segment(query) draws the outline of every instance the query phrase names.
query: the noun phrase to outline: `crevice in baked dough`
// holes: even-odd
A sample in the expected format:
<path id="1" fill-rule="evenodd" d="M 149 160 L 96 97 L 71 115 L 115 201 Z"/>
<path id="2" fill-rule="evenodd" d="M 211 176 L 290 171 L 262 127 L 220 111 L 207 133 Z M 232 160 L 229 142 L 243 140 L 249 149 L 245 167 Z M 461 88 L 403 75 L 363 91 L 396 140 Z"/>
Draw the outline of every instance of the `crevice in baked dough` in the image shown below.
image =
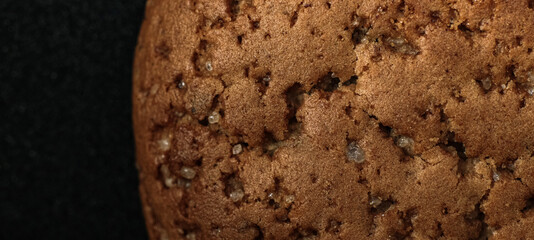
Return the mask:
<path id="1" fill-rule="evenodd" d="M 257 236 L 253 238 L 255 239 L 253 240 L 263 240 L 264 238 L 264 234 L 262 229 L 259 225 L 255 224 L 254 226 L 257 230 Z"/>
<path id="2" fill-rule="evenodd" d="M 303 1 L 301 1 L 298 5 L 296 9 L 292 14 L 290 18 L 290 27 L 292 28 L 296 23 L 298 19 L 298 15 L 303 3 Z"/>
<path id="3" fill-rule="evenodd" d="M 323 91 L 326 92 L 332 92 L 337 89 L 339 88 L 340 78 L 336 77 L 334 73 L 330 72 L 327 74 L 318 80 L 319 81 L 313 86 L 308 94 L 312 93 L 313 91 L 318 89 Z"/>
<path id="4" fill-rule="evenodd" d="M 342 85 L 345 86 L 356 85 L 357 83 L 358 78 L 355 74 L 354 76 L 351 76 L 349 80 L 343 82 Z"/>
<path id="5" fill-rule="evenodd" d="M 328 232 L 335 235 L 339 234 L 341 226 L 342 226 L 343 222 L 334 219 L 330 219 L 329 221 L 328 219 L 328 225 L 326 227 L 326 232 Z"/>
<path id="6" fill-rule="evenodd" d="M 356 45 L 362 43 L 366 37 L 369 30 L 371 26 L 368 24 L 366 19 L 359 16 L 355 14 L 353 14 L 352 21 L 352 25 L 353 29 L 352 32 L 352 41 L 354 45 Z"/>
<path id="7" fill-rule="evenodd" d="M 227 197 L 238 206 L 240 205 L 243 200 L 245 196 L 245 193 L 243 188 L 243 184 L 236 173 L 232 173 L 230 174 L 223 174 L 222 179 L 223 184 L 224 182 L 224 191 Z"/>
<path id="8" fill-rule="evenodd" d="M 477 220 L 481 222 L 482 225 L 478 236 L 478 239 L 488 239 L 492 236 L 494 231 L 493 227 L 489 226 L 486 221 L 485 222 L 486 217 L 485 213 L 481 207 L 487 200 L 492 189 L 493 189 L 494 184 L 493 180 L 490 187 L 490 188 L 486 190 L 485 194 L 483 196 L 475 205 L 475 211 L 476 215 L 471 215 L 473 220 Z"/>
<path id="9" fill-rule="evenodd" d="M 508 79 L 513 81 L 516 80 L 516 76 L 515 69 L 516 71 L 516 66 L 515 64 L 511 64 L 506 66 L 506 75 Z"/>
<path id="10" fill-rule="evenodd" d="M 444 232 L 442 228 L 442 224 L 443 223 L 439 222 L 437 224 L 437 234 L 436 234 L 438 238 L 443 238 L 445 237 Z"/>
<path id="11" fill-rule="evenodd" d="M 272 156 L 276 150 L 277 150 L 280 145 L 280 142 L 276 140 L 276 139 L 273 134 L 265 130 L 262 145 L 263 153 L 269 155 L 267 156 Z"/>
<path id="12" fill-rule="evenodd" d="M 202 234 L 200 230 L 200 227 L 196 224 L 181 218 L 173 220 L 173 223 L 176 227 L 176 233 L 184 239 L 187 240 L 193 240 L 202 239 Z M 165 240 L 169 240 L 172 238 L 168 238 Z"/>
<path id="13" fill-rule="evenodd" d="M 478 235 L 478 240 L 486 240 L 490 239 L 493 235 L 494 233 L 494 229 L 487 224 L 486 222 L 482 221 L 481 223 L 482 225 L 480 229 L 480 231 Z"/>
<path id="14" fill-rule="evenodd" d="M 242 0 L 226 0 L 227 4 L 227 10 L 230 16 L 233 21 L 237 18 L 238 14 L 240 14 L 242 6 L 244 1 Z"/>
<path id="15" fill-rule="evenodd" d="M 293 230 L 293 232 L 289 235 L 291 239 L 301 240 L 305 240 L 316 239 L 317 237 L 321 237 L 319 235 L 319 231 L 316 229 L 310 227 L 308 228 L 298 227 Z"/>
<path id="16" fill-rule="evenodd" d="M 237 41 L 238 45 L 242 45 L 242 43 L 244 35 L 242 34 L 241 34 L 237 36 Z"/>
<path id="17" fill-rule="evenodd" d="M 201 39 L 196 49 L 191 58 L 192 63 L 195 68 L 195 74 L 198 76 L 209 75 L 209 72 L 213 71 L 213 65 L 208 54 L 211 43 L 204 39 Z"/>
<path id="18" fill-rule="evenodd" d="M 466 99 L 466 98 L 462 93 L 460 88 L 456 86 L 453 86 L 451 90 L 451 97 L 455 100 L 461 103 L 464 103 Z"/>
<path id="19" fill-rule="evenodd" d="M 295 200 L 295 195 L 289 192 L 281 185 L 284 180 L 279 177 L 274 177 L 274 185 L 271 189 L 266 192 L 266 205 L 274 210 L 274 214 L 277 221 L 285 223 L 290 223 L 291 219 L 289 218 L 289 214 L 292 209 L 293 204 Z"/>
<path id="20" fill-rule="evenodd" d="M 456 140 L 455 133 L 451 131 L 450 131 L 446 133 L 446 138 L 445 147 L 450 151 L 452 150 L 461 160 L 465 161 L 467 160 L 467 156 L 465 151 L 465 147 L 463 143 Z"/>
<path id="21" fill-rule="evenodd" d="M 397 202 L 391 199 L 384 199 L 378 196 L 374 196 L 369 192 L 368 194 L 370 209 L 371 214 L 374 216 L 382 214 L 387 211 L 394 208 L 396 203 Z"/>
<path id="22" fill-rule="evenodd" d="M 258 89 L 261 94 L 261 95 L 265 95 L 266 92 L 272 79 L 271 78 L 271 73 L 272 72 L 268 71 L 260 77 L 256 79 L 256 84 L 258 87 Z"/>
<path id="23" fill-rule="evenodd" d="M 305 92 L 301 84 L 295 83 L 294 85 L 287 89 L 285 93 L 286 101 L 288 112 L 286 116 L 287 122 L 287 126 L 288 130 L 286 138 L 300 130 L 300 124 L 296 118 L 296 114 L 298 110 L 301 106 L 304 100 L 304 96 Z"/>
<path id="24" fill-rule="evenodd" d="M 172 51 L 172 48 L 168 45 L 166 41 L 162 41 L 156 46 L 154 50 L 157 57 L 158 57 L 165 60 L 169 60 L 169 57 Z"/>
<path id="25" fill-rule="evenodd" d="M 461 32 L 468 38 L 472 37 L 474 35 L 474 31 L 468 27 L 467 23 L 468 22 L 464 21 L 457 27 L 460 32 Z"/>
<path id="26" fill-rule="evenodd" d="M 255 20 L 250 17 L 250 15 L 248 15 L 249 20 L 251 29 L 253 32 L 259 29 L 260 29 L 260 23 L 261 19 L 259 18 Z"/>
<path id="27" fill-rule="evenodd" d="M 174 77 L 173 82 L 176 88 L 181 89 L 185 89 L 187 87 L 186 83 L 183 79 L 183 74 L 180 73 L 178 74 Z"/>
<path id="28" fill-rule="evenodd" d="M 526 107 L 526 99 L 524 98 L 522 98 L 519 103 L 519 108 L 521 109 Z"/>
<path id="29" fill-rule="evenodd" d="M 532 196 L 528 199 L 527 199 L 525 207 L 522 209 L 521 210 L 522 213 L 526 215 L 530 210 L 531 212 L 534 207 L 534 195 Z"/>

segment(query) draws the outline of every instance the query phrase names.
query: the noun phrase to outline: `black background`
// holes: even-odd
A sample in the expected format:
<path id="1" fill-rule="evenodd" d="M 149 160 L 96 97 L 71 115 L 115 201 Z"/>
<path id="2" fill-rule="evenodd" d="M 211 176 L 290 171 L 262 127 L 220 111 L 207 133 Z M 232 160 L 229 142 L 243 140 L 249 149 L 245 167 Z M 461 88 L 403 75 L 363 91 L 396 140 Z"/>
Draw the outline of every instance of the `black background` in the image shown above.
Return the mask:
<path id="1" fill-rule="evenodd" d="M 134 146 L 131 122 L 131 78 L 133 55 L 139 29 L 143 16 L 145 0 L 0 0 L 0 219 L 0 239 L 147 239 L 137 187 L 138 180 L 134 162 Z"/>

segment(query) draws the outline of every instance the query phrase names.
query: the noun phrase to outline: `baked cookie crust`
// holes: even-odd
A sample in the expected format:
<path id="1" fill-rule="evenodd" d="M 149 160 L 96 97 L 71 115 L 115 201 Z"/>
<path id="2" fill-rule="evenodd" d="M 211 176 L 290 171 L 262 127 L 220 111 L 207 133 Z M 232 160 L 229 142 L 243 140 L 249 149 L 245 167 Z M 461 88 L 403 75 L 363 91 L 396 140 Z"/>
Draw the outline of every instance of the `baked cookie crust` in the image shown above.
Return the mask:
<path id="1" fill-rule="evenodd" d="M 363 0 L 359 1 L 337 0 L 149 0 L 136 51 L 133 78 L 133 114 L 137 159 L 140 175 L 140 191 L 150 239 L 524 239 L 534 239 L 534 130 L 534 0 L 441 0 Z"/>

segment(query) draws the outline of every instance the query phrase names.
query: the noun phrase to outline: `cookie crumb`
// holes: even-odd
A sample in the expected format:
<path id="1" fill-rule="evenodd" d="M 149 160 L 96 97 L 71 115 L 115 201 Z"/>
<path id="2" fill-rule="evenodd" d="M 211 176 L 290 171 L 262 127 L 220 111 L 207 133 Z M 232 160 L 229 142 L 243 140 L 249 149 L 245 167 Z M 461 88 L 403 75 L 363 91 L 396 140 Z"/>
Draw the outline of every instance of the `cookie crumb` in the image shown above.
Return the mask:
<path id="1" fill-rule="evenodd" d="M 191 185 L 191 180 L 182 178 L 178 178 L 176 181 L 175 185 L 178 187 L 185 188 L 189 188 Z"/>
<path id="2" fill-rule="evenodd" d="M 238 202 L 239 201 L 244 197 L 244 193 L 242 189 L 236 189 L 229 194 L 230 199 L 234 202 Z"/>
<path id="3" fill-rule="evenodd" d="M 241 201 L 245 194 L 244 192 L 242 183 L 237 179 L 235 177 L 231 177 L 228 181 L 227 183 L 226 190 L 227 193 L 229 198 L 234 202 L 238 202 Z"/>
<path id="4" fill-rule="evenodd" d="M 155 164 L 159 165 L 163 163 L 164 163 L 165 159 L 166 159 L 166 155 L 164 154 L 160 154 L 156 156 L 155 155 L 154 160 Z"/>
<path id="5" fill-rule="evenodd" d="M 353 25 L 351 26 L 357 27 L 361 26 L 363 22 L 363 19 L 360 17 L 355 15 L 354 17 L 353 15 L 353 19 L 351 24 Z"/>
<path id="6" fill-rule="evenodd" d="M 363 149 L 354 141 L 349 143 L 346 149 L 346 154 L 349 161 L 352 161 L 356 163 L 363 163 L 365 160 L 365 153 Z"/>
<path id="7" fill-rule="evenodd" d="M 185 238 L 188 240 L 196 240 L 196 234 L 192 232 L 187 234 L 186 234 Z"/>
<path id="8" fill-rule="evenodd" d="M 220 114 L 217 112 L 215 111 L 211 113 L 208 117 L 208 122 L 211 124 L 215 124 L 219 122 L 220 118 Z"/>
<path id="9" fill-rule="evenodd" d="M 413 139 L 406 136 L 401 135 L 397 138 L 396 142 L 397 146 L 403 149 L 408 153 L 411 154 L 413 149 L 414 140 Z"/>
<path id="10" fill-rule="evenodd" d="M 172 175 L 167 165 L 166 164 L 162 164 L 160 168 L 160 172 L 163 178 L 164 185 L 169 188 L 176 186 L 174 182 L 175 178 Z"/>
<path id="11" fill-rule="evenodd" d="M 234 145 L 232 149 L 232 153 L 233 155 L 237 155 L 241 153 L 243 149 L 242 150 L 242 146 L 241 144 L 237 144 L 235 145 Z"/>
<path id="12" fill-rule="evenodd" d="M 186 87 L 186 83 L 184 81 L 180 81 L 177 86 L 178 86 L 179 89 L 184 89 Z"/>
<path id="13" fill-rule="evenodd" d="M 492 85 L 492 81 L 490 77 L 487 77 L 481 80 L 481 82 L 482 88 L 487 91 L 490 90 Z"/>
<path id="14" fill-rule="evenodd" d="M 159 89 L 160 85 L 159 84 L 155 84 L 151 87 L 150 91 L 150 95 L 155 95 Z"/>
<path id="15" fill-rule="evenodd" d="M 163 240 L 169 240 L 169 237 L 167 231 L 163 229 L 158 229 L 159 232 L 160 230 L 160 238 L 158 239 Z"/>
<path id="16" fill-rule="evenodd" d="M 161 139 L 157 142 L 159 150 L 163 151 L 161 152 L 166 152 L 170 150 L 170 139 L 166 137 Z"/>
<path id="17" fill-rule="evenodd" d="M 500 180 L 500 175 L 499 173 L 495 171 L 495 173 L 494 171 L 492 177 L 494 182 L 496 182 Z"/>
<path id="18" fill-rule="evenodd" d="M 265 75 L 267 76 L 264 76 L 262 80 L 266 83 L 267 83 L 271 81 L 271 79 L 269 75 Z"/>
<path id="19" fill-rule="evenodd" d="M 285 197 L 285 201 L 288 205 L 289 204 L 293 203 L 295 199 L 294 195 L 286 195 Z"/>
<path id="20" fill-rule="evenodd" d="M 514 171 L 516 170 L 515 162 L 511 162 L 513 163 L 508 163 L 506 166 L 507 169 L 513 172 Z"/>
<path id="21" fill-rule="evenodd" d="M 184 116 L 185 114 L 186 113 L 176 111 L 175 114 L 175 116 L 180 118 Z"/>
<path id="22" fill-rule="evenodd" d="M 534 95 L 534 74 L 530 71 L 526 74 L 528 75 L 527 84 L 526 82 L 527 93 L 530 95 Z"/>
<path id="23" fill-rule="evenodd" d="M 410 55 L 417 55 L 419 52 L 415 47 L 409 44 L 406 40 L 406 39 L 398 37 L 399 38 L 387 38 L 386 41 L 393 50 L 400 53 Z"/>
<path id="24" fill-rule="evenodd" d="M 184 178 L 189 180 L 193 179 L 196 175 L 196 171 L 192 168 L 188 167 L 183 166 L 180 171 L 180 175 Z"/>
<path id="25" fill-rule="evenodd" d="M 333 72 L 331 72 L 330 75 L 331 78 L 337 78 L 337 75 Z"/>
<path id="26" fill-rule="evenodd" d="M 372 196 L 369 202 L 369 206 L 370 205 L 374 208 L 378 208 L 379 205 L 382 204 L 382 200 L 378 197 L 376 197 Z"/>
<path id="27" fill-rule="evenodd" d="M 207 71 L 212 71 L 213 69 L 213 67 L 211 61 L 207 61 L 206 63 L 206 67 L 205 65 Z"/>

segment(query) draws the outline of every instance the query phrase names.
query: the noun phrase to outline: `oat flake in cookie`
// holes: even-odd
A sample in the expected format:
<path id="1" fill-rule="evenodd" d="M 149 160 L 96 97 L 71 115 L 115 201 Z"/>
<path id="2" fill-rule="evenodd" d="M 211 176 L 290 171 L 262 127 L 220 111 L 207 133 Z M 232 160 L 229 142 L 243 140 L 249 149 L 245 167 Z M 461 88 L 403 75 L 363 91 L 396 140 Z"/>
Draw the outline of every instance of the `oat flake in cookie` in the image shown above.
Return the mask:
<path id="1" fill-rule="evenodd" d="M 443 1 L 417 0 L 366 1 L 316 0 L 281 1 L 237 0 L 149 0 L 136 54 L 133 76 L 133 114 L 140 179 L 140 191 L 150 239 L 530 239 L 534 239 L 534 33 L 534 1 L 468 0 Z"/>

